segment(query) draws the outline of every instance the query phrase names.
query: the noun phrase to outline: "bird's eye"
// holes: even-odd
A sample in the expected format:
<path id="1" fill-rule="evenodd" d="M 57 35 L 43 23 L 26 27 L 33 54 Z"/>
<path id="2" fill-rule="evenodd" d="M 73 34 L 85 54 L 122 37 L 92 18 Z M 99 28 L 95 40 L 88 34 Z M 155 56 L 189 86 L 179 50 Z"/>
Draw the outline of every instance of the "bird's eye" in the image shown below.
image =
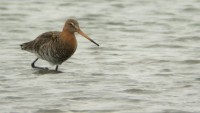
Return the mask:
<path id="1" fill-rule="evenodd" d="M 74 26 L 74 23 L 70 22 L 72 23 L 68 23 L 72 26 Z"/>

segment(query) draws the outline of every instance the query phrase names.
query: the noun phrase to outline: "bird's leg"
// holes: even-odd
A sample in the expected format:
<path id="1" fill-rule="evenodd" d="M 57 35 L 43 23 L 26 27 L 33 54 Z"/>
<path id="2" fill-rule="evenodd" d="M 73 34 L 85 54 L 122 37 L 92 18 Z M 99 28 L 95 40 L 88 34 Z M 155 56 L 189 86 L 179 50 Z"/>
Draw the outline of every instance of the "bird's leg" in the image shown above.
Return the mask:
<path id="1" fill-rule="evenodd" d="M 36 58 L 31 64 L 32 68 L 44 69 L 48 69 L 49 68 L 44 68 L 35 66 L 35 62 L 40 58 Z"/>
<path id="2" fill-rule="evenodd" d="M 58 66 L 57 64 L 55 70 L 58 71 Z"/>
<path id="3" fill-rule="evenodd" d="M 40 58 L 36 58 L 31 64 L 32 68 L 38 68 L 35 66 L 35 62 Z"/>

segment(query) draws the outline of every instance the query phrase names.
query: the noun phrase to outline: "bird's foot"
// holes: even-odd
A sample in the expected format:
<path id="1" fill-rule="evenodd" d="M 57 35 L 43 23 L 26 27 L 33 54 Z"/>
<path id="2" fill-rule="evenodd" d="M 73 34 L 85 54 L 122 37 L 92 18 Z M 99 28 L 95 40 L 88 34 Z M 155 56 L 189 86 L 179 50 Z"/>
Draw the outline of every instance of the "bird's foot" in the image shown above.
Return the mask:
<path id="1" fill-rule="evenodd" d="M 41 70 L 50 70 L 46 67 L 38 67 L 34 66 L 33 68 Z"/>

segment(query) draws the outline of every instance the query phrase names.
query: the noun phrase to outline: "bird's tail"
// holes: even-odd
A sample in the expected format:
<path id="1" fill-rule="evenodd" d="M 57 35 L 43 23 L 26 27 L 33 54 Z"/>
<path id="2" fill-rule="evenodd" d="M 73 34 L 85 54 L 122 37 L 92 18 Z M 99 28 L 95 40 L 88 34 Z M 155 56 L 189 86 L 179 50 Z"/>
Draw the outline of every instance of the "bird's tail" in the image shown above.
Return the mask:
<path id="1" fill-rule="evenodd" d="M 27 42 L 20 45 L 22 50 L 31 51 L 33 50 L 33 41 L 29 41 L 31 42 Z"/>

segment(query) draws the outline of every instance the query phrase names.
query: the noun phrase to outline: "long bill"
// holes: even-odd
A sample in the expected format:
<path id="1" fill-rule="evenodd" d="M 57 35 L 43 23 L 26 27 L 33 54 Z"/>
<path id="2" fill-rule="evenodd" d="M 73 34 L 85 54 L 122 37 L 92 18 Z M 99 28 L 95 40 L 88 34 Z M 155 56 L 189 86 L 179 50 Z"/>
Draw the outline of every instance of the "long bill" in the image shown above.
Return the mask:
<path id="1" fill-rule="evenodd" d="M 100 45 L 98 44 L 90 38 L 83 32 L 79 29 L 78 28 L 77 32 L 92 42 L 98 46 Z"/>

